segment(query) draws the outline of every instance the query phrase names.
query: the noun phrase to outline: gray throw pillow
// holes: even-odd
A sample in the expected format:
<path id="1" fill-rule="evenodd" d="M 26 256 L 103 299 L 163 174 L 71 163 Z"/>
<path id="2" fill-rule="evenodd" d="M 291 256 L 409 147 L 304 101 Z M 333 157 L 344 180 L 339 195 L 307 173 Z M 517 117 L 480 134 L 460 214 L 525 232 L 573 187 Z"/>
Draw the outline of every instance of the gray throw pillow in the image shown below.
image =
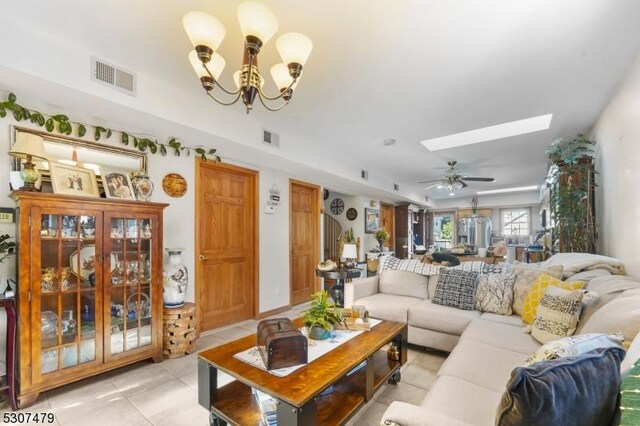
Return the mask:
<path id="1" fill-rule="evenodd" d="M 474 310 L 475 306 L 475 294 L 479 274 L 475 272 L 447 269 L 443 269 L 440 273 L 432 303 L 454 307 L 465 310 Z"/>
<path id="2" fill-rule="evenodd" d="M 496 426 L 511 426 L 522 425 L 537 426 L 560 425 L 593 426 L 610 425 L 614 419 L 621 382 L 620 364 L 625 355 L 624 349 L 616 347 L 596 349 L 581 355 L 538 362 L 526 367 L 517 367 L 513 371 L 497 412 Z"/>

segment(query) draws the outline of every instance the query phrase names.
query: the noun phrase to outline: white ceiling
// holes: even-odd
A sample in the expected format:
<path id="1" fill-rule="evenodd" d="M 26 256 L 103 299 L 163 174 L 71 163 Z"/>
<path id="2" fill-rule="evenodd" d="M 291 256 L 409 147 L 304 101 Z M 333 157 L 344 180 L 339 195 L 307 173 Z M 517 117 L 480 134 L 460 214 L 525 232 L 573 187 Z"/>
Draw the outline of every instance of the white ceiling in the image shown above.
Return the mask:
<path id="1" fill-rule="evenodd" d="M 249 119 L 284 136 L 285 156 L 312 156 L 320 168 L 324 159 L 339 157 L 349 168 L 366 169 L 402 186 L 422 190 L 416 182 L 439 177 L 449 159 L 459 160 L 460 168 L 469 175 L 496 177 L 496 183 L 475 183 L 458 195 L 468 197 L 476 190 L 538 184 L 544 179 L 545 149 L 554 138 L 588 131 L 615 91 L 626 70 L 640 50 L 640 3 L 636 0 L 383 0 L 265 0 L 281 21 L 277 35 L 293 30 L 309 35 L 315 47 L 290 106 L 278 113 L 269 113 L 257 105 Z M 115 0 L 107 1 L 61 0 L 46 3 L 34 0 L 3 3 L 3 13 L 40 32 L 136 72 L 161 80 L 190 96 L 205 96 L 186 58 L 191 46 L 182 28 L 181 17 L 190 10 L 204 10 L 218 17 L 227 27 L 227 36 L 219 51 L 228 62 L 223 81 L 231 87 L 230 74 L 241 61 L 241 35 L 235 15 L 238 0 Z M 435 152 L 426 151 L 418 141 L 439 136 L 550 113 L 554 114 L 550 129 L 537 133 Z M 264 47 L 259 59 L 264 73 L 278 60 L 274 40 Z M 225 107 L 207 103 L 213 121 Z M 432 198 L 447 198 L 446 192 L 434 189 L 425 193 Z M 385 138 L 396 138 L 397 145 L 382 146 Z M 276 91 L 269 76 L 266 91 Z M 236 115 L 245 114 L 241 105 L 234 106 Z"/>

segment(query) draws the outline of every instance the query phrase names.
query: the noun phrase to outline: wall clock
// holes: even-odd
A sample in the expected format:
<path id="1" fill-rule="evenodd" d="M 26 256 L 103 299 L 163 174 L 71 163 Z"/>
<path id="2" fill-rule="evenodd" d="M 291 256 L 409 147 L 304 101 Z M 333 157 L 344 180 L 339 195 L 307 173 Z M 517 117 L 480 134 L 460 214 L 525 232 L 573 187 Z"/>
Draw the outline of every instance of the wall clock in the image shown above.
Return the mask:
<path id="1" fill-rule="evenodd" d="M 343 212 L 344 208 L 344 202 L 341 198 L 337 198 L 333 200 L 332 199 L 330 206 L 331 213 L 335 215 L 339 215 Z"/>
<path id="2" fill-rule="evenodd" d="M 352 221 L 356 219 L 358 214 L 356 209 L 354 208 L 349 208 L 346 212 L 346 218 Z"/>

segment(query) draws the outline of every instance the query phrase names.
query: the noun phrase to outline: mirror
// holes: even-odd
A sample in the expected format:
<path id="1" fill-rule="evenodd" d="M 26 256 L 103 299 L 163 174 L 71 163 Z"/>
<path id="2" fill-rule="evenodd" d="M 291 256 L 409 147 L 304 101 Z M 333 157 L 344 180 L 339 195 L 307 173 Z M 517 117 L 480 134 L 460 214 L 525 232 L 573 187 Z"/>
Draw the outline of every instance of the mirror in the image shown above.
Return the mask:
<path id="1" fill-rule="evenodd" d="M 43 131 L 12 126 L 12 144 L 14 143 L 19 132 L 25 132 L 41 136 L 44 141 L 44 148 L 50 161 L 57 161 L 67 164 L 71 164 L 75 161 L 80 166 L 93 170 L 98 177 L 100 173 L 100 166 L 111 169 L 130 171 L 142 171 L 147 172 L 147 158 L 146 153 L 113 146 L 101 143 L 88 141 L 61 135 L 55 135 Z M 43 182 L 49 181 L 48 162 L 35 162 L 41 171 Z M 12 164 L 12 171 L 20 170 L 20 161 L 13 159 Z"/>

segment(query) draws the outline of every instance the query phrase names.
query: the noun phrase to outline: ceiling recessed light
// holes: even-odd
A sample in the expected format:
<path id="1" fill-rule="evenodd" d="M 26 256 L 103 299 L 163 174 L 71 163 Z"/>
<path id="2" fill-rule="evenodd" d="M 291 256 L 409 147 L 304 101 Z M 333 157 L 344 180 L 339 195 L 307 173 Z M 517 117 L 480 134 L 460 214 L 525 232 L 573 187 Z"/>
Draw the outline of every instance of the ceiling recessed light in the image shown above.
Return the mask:
<path id="1" fill-rule="evenodd" d="M 531 186 L 517 187 L 498 189 L 481 191 L 477 191 L 478 196 L 479 195 L 494 194 L 500 193 L 517 192 L 534 191 L 538 189 L 538 185 L 535 185 Z"/>
<path id="2" fill-rule="evenodd" d="M 396 140 L 392 138 L 388 138 L 388 139 L 383 140 L 383 144 L 386 146 L 388 146 L 392 145 L 396 143 Z"/>
<path id="3" fill-rule="evenodd" d="M 539 116 L 500 124 L 445 136 L 424 140 L 420 142 L 423 146 L 431 151 L 439 150 L 468 145 L 487 141 L 501 139 L 548 129 L 552 118 L 552 114 Z"/>

